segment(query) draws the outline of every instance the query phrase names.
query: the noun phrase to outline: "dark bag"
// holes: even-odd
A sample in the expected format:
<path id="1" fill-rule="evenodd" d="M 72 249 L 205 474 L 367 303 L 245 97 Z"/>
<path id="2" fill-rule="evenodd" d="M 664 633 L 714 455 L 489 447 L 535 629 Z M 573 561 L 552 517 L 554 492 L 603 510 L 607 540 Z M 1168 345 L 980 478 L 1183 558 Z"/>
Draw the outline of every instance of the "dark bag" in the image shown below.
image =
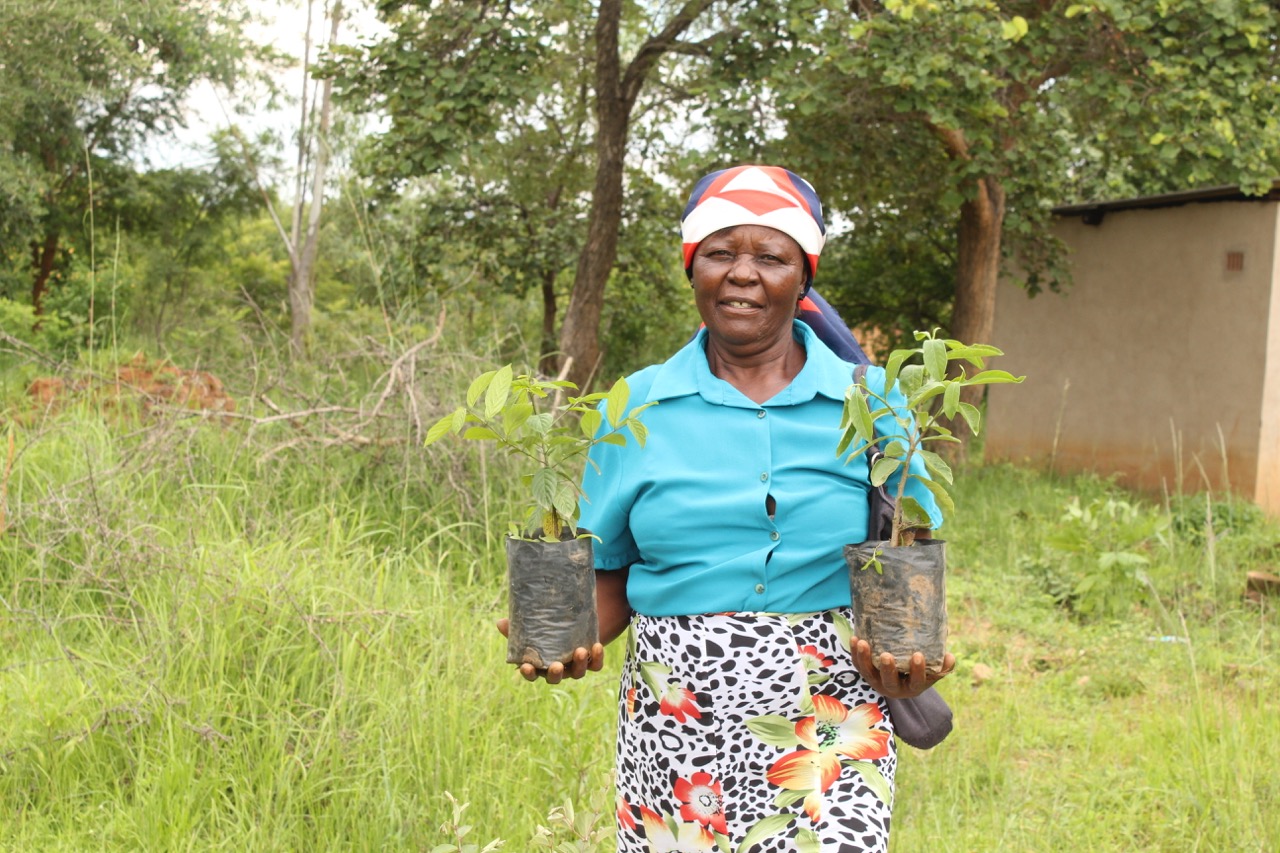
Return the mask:
<path id="1" fill-rule="evenodd" d="M 952 730 L 953 714 L 943 698 L 932 686 L 918 696 L 908 699 L 887 698 L 890 715 L 897 736 L 905 743 L 918 749 L 927 750 L 942 742 Z M 869 507 L 867 541 L 885 541 L 891 538 L 894 507 L 893 499 L 883 484 L 869 490 Z M 868 470 L 883 453 L 878 445 L 874 445 L 867 453 Z M 853 371 L 854 383 L 860 383 L 866 373 L 866 365 L 858 365 Z"/>

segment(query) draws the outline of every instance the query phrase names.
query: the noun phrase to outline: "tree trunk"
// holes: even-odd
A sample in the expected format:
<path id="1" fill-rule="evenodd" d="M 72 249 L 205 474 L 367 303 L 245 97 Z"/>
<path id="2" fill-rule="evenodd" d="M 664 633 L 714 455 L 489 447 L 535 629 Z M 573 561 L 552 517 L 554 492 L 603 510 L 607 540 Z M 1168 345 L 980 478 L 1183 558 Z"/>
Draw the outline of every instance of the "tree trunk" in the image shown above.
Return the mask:
<path id="1" fill-rule="evenodd" d="M 566 358 L 573 358 L 567 377 L 585 393 L 598 372 L 603 353 L 599 343 L 599 328 L 606 284 L 615 261 L 621 223 L 625 158 L 631 112 L 647 76 L 662 56 L 677 46 L 679 37 L 714 0 L 687 0 L 673 15 L 661 31 L 644 42 L 623 74 L 619 54 L 619 34 L 623 5 L 621 0 L 601 0 L 595 31 L 596 53 L 595 86 L 597 127 L 596 138 L 597 161 L 588 234 L 578 264 L 560 338 L 561 366 Z"/>
<path id="2" fill-rule="evenodd" d="M 33 266 L 32 299 L 33 314 L 37 317 L 43 315 L 43 299 L 47 289 L 47 284 L 52 273 L 57 254 L 59 243 L 59 234 L 55 231 L 51 231 L 45 234 L 43 244 L 32 242 Z"/>
<path id="3" fill-rule="evenodd" d="M 549 269 L 544 272 L 541 287 L 543 306 L 543 317 L 541 341 L 541 356 L 539 362 L 539 370 L 543 375 L 554 376 L 557 372 L 556 339 L 557 299 L 554 285 L 557 275 L 555 269 Z"/>
<path id="4" fill-rule="evenodd" d="M 291 351 L 294 357 L 300 357 L 304 351 L 305 338 L 310 329 L 314 296 L 315 263 L 318 255 L 318 238 L 324 195 L 324 184 L 329 156 L 328 134 L 331 122 L 332 79 L 327 77 L 322 87 L 318 128 L 315 136 L 316 154 L 305 239 L 293 259 L 288 291 L 291 316 Z M 330 47 L 335 46 L 343 13 L 342 0 L 336 0 L 331 13 Z M 299 220 L 301 199 L 295 209 L 295 223 Z"/>
<path id="5" fill-rule="evenodd" d="M 596 49 L 595 92 L 597 121 L 596 144 L 597 163 L 587 238 L 579 259 L 560 339 L 561 359 L 573 358 L 567 377 L 585 393 L 596 373 L 602 356 L 599 340 L 599 328 L 605 287 L 615 261 L 621 220 L 625 155 L 631 104 L 624 100 L 621 82 L 621 65 L 618 52 L 622 0 L 602 0 L 595 28 Z"/>
<path id="6" fill-rule="evenodd" d="M 951 337 L 966 343 L 990 344 L 994 326 L 996 291 L 1000 267 L 1003 220 L 1005 212 L 1005 191 L 997 178 L 987 177 L 979 181 L 977 196 L 962 205 L 959 226 L 955 299 L 952 312 Z M 972 434 L 963 418 L 957 418 L 948 426 L 963 443 L 951 446 L 963 458 Z M 985 386 L 977 386 L 962 390 L 962 400 L 975 405 L 980 405 Z"/>

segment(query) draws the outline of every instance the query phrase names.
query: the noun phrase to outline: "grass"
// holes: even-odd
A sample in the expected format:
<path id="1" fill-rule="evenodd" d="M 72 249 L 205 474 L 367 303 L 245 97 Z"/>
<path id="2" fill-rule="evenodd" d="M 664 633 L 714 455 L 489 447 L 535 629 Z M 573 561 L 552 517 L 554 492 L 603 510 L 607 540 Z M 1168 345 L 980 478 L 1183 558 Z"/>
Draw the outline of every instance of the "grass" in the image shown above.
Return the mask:
<path id="1" fill-rule="evenodd" d="M 492 626 L 504 607 L 500 536 L 516 513 L 514 479 L 501 459 L 454 445 L 422 449 L 401 416 L 376 441 L 362 446 L 309 444 L 274 452 L 305 426 L 285 422 L 221 424 L 178 414 L 124 422 L 88 402 L 54 415 L 7 418 L 17 451 L 7 485 L 6 524 L 0 542 L 0 850 L 430 850 L 456 841 L 451 794 L 466 805 L 467 845 L 505 838 L 507 850 L 525 850 L 552 809 L 567 802 L 608 822 L 617 648 L 610 649 L 609 672 L 557 688 L 525 685 L 503 662 L 504 643 Z M 1280 731 L 1275 714 L 1279 602 L 1247 605 L 1241 598 L 1245 570 L 1280 562 L 1280 530 L 1231 501 L 1199 501 L 1145 501 L 1096 478 L 1061 478 L 1004 465 L 968 469 L 956 501 L 965 513 L 949 532 L 951 632 L 960 670 L 941 687 L 957 713 L 956 734 L 931 753 L 903 749 L 892 846 L 895 851 L 1280 850 Z M 1131 502 L 1154 530 L 1137 541 L 1103 525 L 1094 539 L 1142 556 L 1145 573 L 1113 584 L 1117 607 L 1088 614 L 1051 582 L 1097 555 L 1048 545 L 1071 499 Z M 472 362 L 443 359 L 419 380 L 418 401 L 451 399 Z M 377 371 L 367 366 L 324 391 L 353 403 L 378 397 Z"/>

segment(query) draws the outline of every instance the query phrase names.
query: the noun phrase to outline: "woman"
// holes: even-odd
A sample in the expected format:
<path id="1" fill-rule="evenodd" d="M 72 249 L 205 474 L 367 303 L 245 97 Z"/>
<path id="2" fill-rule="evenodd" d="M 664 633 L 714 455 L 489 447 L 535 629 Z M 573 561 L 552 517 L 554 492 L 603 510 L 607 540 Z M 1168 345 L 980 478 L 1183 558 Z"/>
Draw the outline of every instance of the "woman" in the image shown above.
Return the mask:
<path id="1" fill-rule="evenodd" d="M 900 676 L 891 655 L 873 662 L 867 642 L 849 636 L 849 587 L 841 546 L 866 539 L 868 470 L 861 458 L 847 465 L 835 453 L 842 403 L 852 370 L 795 317 L 817 269 L 825 234 L 819 199 L 808 182 L 778 167 L 743 166 L 711 173 L 696 184 L 682 219 L 685 265 L 704 326 L 693 340 L 667 361 L 629 376 L 633 402 L 658 401 L 646 414 L 647 446 L 599 444 L 585 474 L 581 526 L 595 533 L 601 639 L 607 643 L 631 626 L 620 694 L 617 764 L 619 851 L 714 850 L 722 840 L 733 850 L 749 838 L 755 851 L 886 850 L 896 755 L 885 697 L 916 696 L 953 667 L 950 654 L 937 678 L 925 674 L 923 655 L 912 655 L 910 675 Z M 601 668 L 604 649 L 599 645 L 542 674 L 525 667 L 524 677 L 554 682 Z M 910 481 L 907 490 L 941 522 L 929 491 Z M 885 379 L 881 368 L 867 370 L 872 390 Z"/>

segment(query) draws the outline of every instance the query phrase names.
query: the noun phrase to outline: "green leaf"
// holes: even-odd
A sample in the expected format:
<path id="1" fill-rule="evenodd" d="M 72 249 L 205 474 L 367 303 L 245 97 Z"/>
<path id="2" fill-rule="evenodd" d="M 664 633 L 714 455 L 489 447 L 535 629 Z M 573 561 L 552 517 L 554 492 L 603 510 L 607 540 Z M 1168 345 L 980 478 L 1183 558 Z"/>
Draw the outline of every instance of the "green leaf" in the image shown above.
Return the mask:
<path id="1" fill-rule="evenodd" d="M 953 514 L 955 509 L 953 501 L 946 488 L 936 481 L 927 479 L 921 480 L 934 497 L 945 517 Z"/>
<path id="2" fill-rule="evenodd" d="M 921 448 L 917 451 L 930 474 L 937 479 L 949 484 L 954 482 L 952 469 L 942 456 L 932 451 Z"/>
<path id="3" fill-rule="evenodd" d="M 639 667 L 640 675 L 654 697 L 656 699 L 661 697 L 666 680 L 663 676 L 670 675 L 671 668 L 655 662 L 640 662 Z"/>
<path id="4" fill-rule="evenodd" d="M 534 500 L 540 510 L 545 511 L 554 507 L 556 494 L 560 482 L 554 470 L 547 468 L 541 468 L 532 475 L 531 493 Z"/>
<path id="5" fill-rule="evenodd" d="M 764 840 L 775 836 L 781 833 L 795 821 L 795 816 L 778 814 L 767 816 L 752 826 L 743 838 L 737 849 L 736 853 L 750 853 L 751 849 Z"/>
<path id="6" fill-rule="evenodd" d="M 780 809 L 787 808 L 804 799 L 811 792 L 807 789 L 793 790 L 789 790 L 783 789 L 774 799 L 773 803 L 775 807 Z"/>
<path id="7" fill-rule="evenodd" d="M 484 373 L 474 379 L 471 384 L 467 392 L 466 398 L 468 406 L 474 406 L 486 389 L 497 372 L 495 369 Z"/>
<path id="8" fill-rule="evenodd" d="M 648 430 L 644 423 L 637 418 L 629 418 L 626 422 L 626 426 L 630 431 L 639 447 L 643 448 L 647 442 L 648 434 Z"/>
<path id="9" fill-rule="evenodd" d="M 870 443 L 874 438 L 874 420 L 871 414 L 867 397 L 857 386 L 851 386 L 846 392 L 844 411 L 857 437 L 863 441 Z"/>
<path id="10" fill-rule="evenodd" d="M 897 380 L 903 366 L 907 359 L 911 357 L 917 350 L 898 349 L 893 351 L 890 355 L 885 368 L 885 396 L 888 397 L 888 391 Z"/>
<path id="11" fill-rule="evenodd" d="M 617 446 L 624 447 L 626 444 L 626 437 L 620 434 L 615 432 L 601 437 L 598 442 Z"/>
<path id="12" fill-rule="evenodd" d="M 849 648 L 851 639 L 853 635 L 852 626 L 848 619 L 837 612 L 832 611 L 832 616 L 833 628 L 843 648 Z"/>
<path id="13" fill-rule="evenodd" d="M 437 421 L 428 431 L 424 443 L 424 447 L 433 444 L 445 435 L 453 431 L 453 413 L 449 413 Z"/>
<path id="14" fill-rule="evenodd" d="M 525 425 L 529 431 L 540 436 L 545 436 L 550 433 L 554 424 L 554 419 L 552 414 L 548 412 L 544 412 L 533 416 L 527 420 Z"/>
<path id="15" fill-rule="evenodd" d="M 863 780 L 886 805 L 892 805 L 892 794 L 890 786 L 884 776 L 872 762 L 851 760 L 843 763 L 862 776 Z"/>
<path id="16" fill-rule="evenodd" d="M 620 378 L 608 392 L 606 406 L 606 416 L 609 424 L 616 428 L 623 419 L 629 397 L 629 387 L 624 377 Z"/>
<path id="17" fill-rule="evenodd" d="M 968 425 L 972 433 L 976 435 L 979 435 L 982 417 L 981 411 L 976 407 L 971 404 L 961 402 L 959 406 L 959 412 Z"/>
<path id="18" fill-rule="evenodd" d="M 872 469 L 870 475 L 870 480 L 873 486 L 881 486 L 897 471 L 902 467 L 902 460 L 893 458 L 888 456 L 885 456 L 876 461 Z"/>
<path id="19" fill-rule="evenodd" d="M 581 415 L 579 426 L 583 435 L 587 438 L 593 438 L 599 429 L 603 419 L 601 413 L 596 409 L 589 409 Z"/>
<path id="20" fill-rule="evenodd" d="M 480 426 L 474 426 L 467 429 L 463 432 L 462 437 L 467 440 L 499 440 L 499 436 L 491 428 Z"/>
<path id="21" fill-rule="evenodd" d="M 764 715 L 747 721 L 747 728 L 766 744 L 781 748 L 791 748 L 797 746 L 800 742 L 796 735 L 794 723 L 781 715 Z"/>
<path id="22" fill-rule="evenodd" d="M 525 402 L 516 402 L 502 410 L 503 431 L 509 436 L 515 435 L 534 413 L 532 404 Z"/>
<path id="23" fill-rule="evenodd" d="M 928 514 L 920 503 L 913 497 L 904 495 L 899 504 L 904 528 L 915 527 L 932 527 L 932 522 Z M 921 479 L 926 485 L 932 482 L 926 479 Z"/>
<path id="24" fill-rule="evenodd" d="M 954 418 L 957 413 L 960 395 L 962 388 L 961 384 L 956 382 L 950 382 L 946 384 L 943 396 L 943 413 L 949 418 Z"/>
<path id="25" fill-rule="evenodd" d="M 835 454 L 838 457 L 843 456 L 857 436 L 856 430 L 851 423 L 843 423 L 841 435 L 836 447 Z M 857 454 L 852 454 L 846 462 L 851 461 Z M 848 421 L 847 416 L 842 416 L 842 421 Z"/>
<path id="26" fill-rule="evenodd" d="M 576 486 L 561 479 L 556 489 L 552 503 L 555 510 L 564 521 L 569 522 L 576 518 L 578 505 Z"/>
<path id="27" fill-rule="evenodd" d="M 911 399 L 925 383 L 926 369 L 920 364 L 907 364 L 900 372 L 898 378 L 899 389 L 907 398 Z"/>
<path id="28" fill-rule="evenodd" d="M 1002 23 L 1002 34 L 1005 40 L 1018 41 L 1027 35 L 1029 28 L 1027 20 L 1018 14 L 1010 20 Z"/>
<path id="29" fill-rule="evenodd" d="M 507 404 L 511 389 L 512 381 L 512 367 L 508 365 L 497 370 L 485 391 L 485 404 L 484 409 L 486 418 L 491 420 L 497 416 Z"/>
<path id="30" fill-rule="evenodd" d="M 1072 18 L 1090 11 L 1090 7 L 1084 4 L 1074 4 L 1066 8 L 1065 17 Z"/>
<path id="31" fill-rule="evenodd" d="M 962 383 L 967 386 L 972 385 L 1020 383 L 1025 380 L 1025 376 L 1016 377 L 1006 371 L 1000 370 L 986 370 L 964 379 Z"/>
<path id="32" fill-rule="evenodd" d="M 822 853 L 822 845 L 820 836 L 814 831 L 802 827 L 798 829 L 794 840 L 796 853 Z"/>

